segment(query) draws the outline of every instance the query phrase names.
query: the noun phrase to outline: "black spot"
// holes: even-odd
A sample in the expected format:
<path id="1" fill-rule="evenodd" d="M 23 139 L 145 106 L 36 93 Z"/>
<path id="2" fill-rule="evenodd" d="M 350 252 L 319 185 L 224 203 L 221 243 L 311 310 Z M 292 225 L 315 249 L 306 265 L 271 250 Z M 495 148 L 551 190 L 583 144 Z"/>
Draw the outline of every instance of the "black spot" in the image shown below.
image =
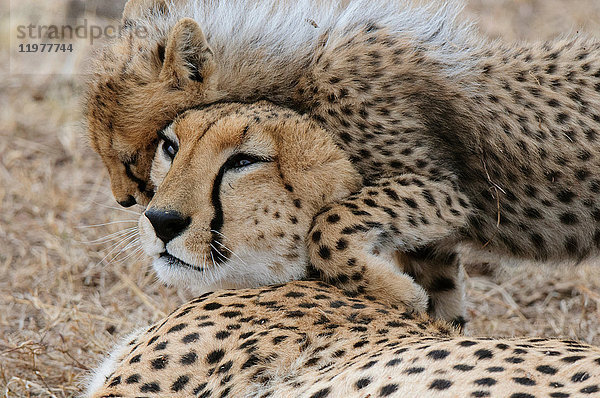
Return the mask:
<path id="1" fill-rule="evenodd" d="M 341 238 L 337 241 L 336 245 L 336 249 L 340 251 L 345 249 L 348 247 L 348 243 L 345 239 Z"/>
<path id="2" fill-rule="evenodd" d="M 570 116 L 566 113 L 562 112 L 557 115 L 556 120 L 558 123 L 563 124 L 569 120 L 570 118 Z"/>
<path id="3" fill-rule="evenodd" d="M 163 355 L 156 358 L 151 361 L 151 366 L 155 369 L 157 370 L 164 369 L 168 363 L 168 357 L 167 355 Z"/>
<path id="4" fill-rule="evenodd" d="M 534 233 L 536 232 L 532 233 L 531 232 L 530 238 L 532 243 L 538 248 L 544 248 L 545 246 L 545 242 L 543 237 L 538 233 Z"/>
<path id="5" fill-rule="evenodd" d="M 459 364 L 452 367 L 456 370 L 463 371 L 465 372 L 470 371 L 474 369 L 474 366 L 470 365 L 463 364 Z"/>
<path id="6" fill-rule="evenodd" d="M 557 373 L 557 369 L 553 367 L 546 365 L 541 365 L 537 367 L 536 366 L 536 370 L 544 374 L 546 374 L 553 375 Z"/>
<path id="7" fill-rule="evenodd" d="M 585 394 L 590 394 L 595 393 L 600 391 L 600 389 L 598 385 L 590 385 L 592 386 L 584 387 L 579 391 Z"/>
<path id="8" fill-rule="evenodd" d="M 422 373 L 425 369 L 426 368 L 420 367 L 410 367 L 405 370 L 404 373 L 411 375 L 414 374 Z"/>
<path id="9" fill-rule="evenodd" d="M 222 307 L 222 305 L 218 303 L 209 303 L 202 307 L 206 310 L 213 310 L 218 309 Z"/>
<path id="10" fill-rule="evenodd" d="M 535 396 L 527 393 L 523 393 L 519 392 L 520 393 L 514 393 L 510 395 L 510 398 L 535 398 Z"/>
<path id="11" fill-rule="evenodd" d="M 223 340 L 230 336 L 231 334 L 230 332 L 226 331 L 220 331 L 215 334 L 215 338 L 219 340 Z"/>
<path id="12" fill-rule="evenodd" d="M 121 384 L 121 376 L 118 376 L 113 378 L 108 387 L 114 387 L 120 384 Z"/>
<path id="13" fill-rule="evenodd" d="M 186 328 L 187 327 L 187 323 L 180 323 L 180 324 L 173 326 L 171 329 L 167 330 L 167 333 L 172 333 L 177 332 Z"/>
<path id="14" fill-rule="evenodd" d="M 241 368 L 242 370 L 255 365 L 259 362 L 259 358 L 258 357 L 254 355 L 250 355 L 248 359 L 242 364 Z"/>
<path id="15" fill-rule="evenodd" d="M 194 342 L 198 340 L 199 338 L 199 337 L 198 333 L 192 333 L 187 335 L 182 338 L 182 342 L 186 344 Z"/>
<path id="16" fill-rule="evenodd" d="M 536 219 L 541 219 L 542 217 L 542 216 L 538 209 L 532 208 L 525 208 L 524 211 L 525 215 L 529 218 Z"/>
<path id="17" fill-rule="evenodd" d="M 182 390 L 186 385 L 189 381 L 189 376 L 185 375 L 181 375 L 183 376 L 178 377 L 176 381 L 172 384 L 171 389 L 174 392 L 178 392 Z"/>
<path id="18" fill-rule="evenodd" d="M 156 382 L 153 382 L 144 384 L 140 387 L 140 391 L 144 393 L 148 392 L 157 393 L 161 391 L 159 384 Z"/>
<path id="19" fill-rule="evenodd" d="M 328 396 L 330 392 L 330 388 L 326 388 L 318 391 L 311 396 L 311 398 L 323 398 Z"/>
<path id="20" fill-rule="evenodd" d="M 509 357 L 505 359 L 503 359 L 507 362 L 516 364 L 524 362 L 524 359 L 517 357 Z"/>
<path id="21" fill-rule="evenodd" d="M 194 363 L 197 359 L 197 354 L 194 352 L 192 351 L 188 353 L 183 355 L 180 360 L 180 363 L 183 365 L 190 365 Z"/>
<path id="22" fill-rule="evenodd" d="M 385 366 L 388 367 L 394 366 L 401 363 L 402 361 L 402 359 L 398 358 L 394 359 L 393 359 L 386 363 Z"/>
<path id="23" fill-rule="evenodd" d="M 418 208 L 418 206 L 416 202 L 413 199 L 409 198 L 402 198 L 405 203 L 410 207 L 414 209 Z"/>
<path id="24" fill-rule="evenodd" d="M 574 213 L 570 212 L 565 212 L 567 213 L 563 213 L 560 217 L 560 220 L 563 224 L 568 225 L 573 225 L 578 223 L 578 219 L 576 215 Z"/>
<path id="25" fill-rule="evenodd" d="M 327 222 L 330 223 L 336 223 L 340 221 L 340 216 L 337 214 L 330 214 L 326 219 Z"/>
<path id="26" fill-rule="evenodd" d="M 583 356 L 568 356 L 570 357 L 565 357 L 560 360 L 567 363 L 574 363 L 580 360 L 586 358 Z"/>
<path id="27" fill-rule="evenodd" d="M 578 250 L 578 242 L 576 237 L 573 236 L 569 237 L 565 240 L 565 248 L 568 253 L 572 255 L 573 255 L 577 254 Z"/>
<path id="28" fill-rule="evenodd" d="M 495 379 L 487 377 L 488 378 L 483 378 L 475 380 L 474 383 L 475 384 L 481 386 L 492 386 L 496 384 L 497 382 Z"/>
<path id="29" fill-rule="evenodd" d="M 441 390 L 445 390 L 451 387 L 452 386 L 452 382 L 448 380 L 444 379 L 437 379 L 433 381 L 429 387 L 429 389 Z"/>
<path id="30" fill-rule="evenodd" d="M 443 350 L 435 350 L 431 351 L 426 355 L 430 358 L 436 360 L 440 360 L 446 358 L 450 353 L 449 351 Z"/>
<path id="31" fill-rule="evenodd" d="M 369 378 L 361 378 L 355 384 L 357 389 L 361 389 L 365 387 L 371 383 L 371 379 Z"/>
<path id="32" fill-rule="evenodd" d="M 311 237 L 311 238 L 313 242 L 318 243 L 320 241 L 321 237 L 321 231 L 317 230 L 318 231 L 314 231 Z"/>
<path id="33" fill-rule="evenodd" d="M 493 353 L 489 350 L 485 349 L 481 349 L 476 351 L 475 350 L 474 355 L 479 359 L 489 359 L 493 358 Z"/>
<path id="34" fill-rule="evenodd" d="M 514 381 L 519 384 L 527 386 L 532 386 L 536 385 L 536 382 L 532 379 L 525 377 L 514 377 L 513 380 Z"/>
<path id="35" fill-rule="evenodd" d="M 207 355 L 207 362 L 210 364 L 214 364 L 218 362 L 224 357 L 225 353 L 223 349 L 218 349 L 220 350 L 215 350 L 211 352 Z"/>
<path id="36" fill-rule="evenodd" d="M 167 345 L 168 345 L 168 341 L 164 341 L 159 343 L 154 347 L 154 351 L 158 351 L 166 349 Z"/>
<path id="37" fill-rule="evenodd" d="M 378 207 L 377 203 L 373 200 L 368 198 L 366 199 L 363 200 L 363 201 L 367 206 L 372 207 Z"/>
<path id="38" fill-rule="evenodd" d="M 319 252 L 318 253 L 321 258 L 325 260 L 327 260 L 331 258 L 331 251 L 328 247 L 324 246 L 320 246 L 319 248 Z"/>
<path id="39" fill-rule="evenodd" d="M 503 372 L 505 369 L 505 368 L 498 366 L 494 366 L 486 369 L 488 372 L 493 373 Z"/>
<path id="40" fill-rule="evenodd" d="M 140 362 L 141 356 L 141 354 L 137 354 L 139 355 L 136 355 L 130 359 L 129 364 L 137 363 Z"/>
<path id="41" fill-rule="evenodd" d="M 561 190 L 557 195 L 558 200 L 564 203 L 570 203 L 575 196 L 575 195 L 572 191 L 568 190 Z"/>
<path id="42" fill-rule="evenodd" d="M 574 382 L 582 382 L 590 378 L 590 375 L 586 372 L 578 372 L 571 377 L 571 381 Z"/>
<path id="43" fill-rule="evenodd" d="M 367 363 L 361 367 L 362 370 L 366 370 L 370 368 L 378 362 L 376 361 L 371 361 Z"/>
<path id="44" fill-rule="evenodd" d="M 554 107 L 558 107 L 560 106 L 560 102 L 555 99 L 552 99 L 547 102 L 549 106 Z M 555 65 L 550 65 L 553 66 L 555 67 Z"/>
<path id="45" fill-rule="evenodd" d="M 386 397 L 384 396 L 388 396 L 392 394 L 398 390 L 398 385 L 396 384 L 389 384 L 387 385 L 386 385 L 381 388 L 379 396 Z"/>
<path id="46" fill-rule="evenodd" d="M 141 377 L 140 374 L 133 374 L 128 377 L 127 378 L 125 381 L 126 384 L 133 384 L 138 383 Z"/>

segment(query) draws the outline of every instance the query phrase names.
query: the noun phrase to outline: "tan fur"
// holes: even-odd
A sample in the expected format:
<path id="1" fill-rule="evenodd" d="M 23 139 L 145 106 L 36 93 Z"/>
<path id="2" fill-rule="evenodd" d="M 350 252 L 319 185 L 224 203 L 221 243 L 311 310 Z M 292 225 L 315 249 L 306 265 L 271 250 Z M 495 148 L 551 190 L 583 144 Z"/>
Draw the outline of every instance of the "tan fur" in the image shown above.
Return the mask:
<path id="1" fill-rule="evenodd" d="M 381 259 L 397 250 L 403 251 L 404 269 L 431 294 L 430 312 L 440 317 L 463 322 L 461 275 L 455 247 L 465 245 L 498 255 L 553 262 L 567 260 L 576 263 L 600 249 L 600 178 L 600 43 L 582 38 L 565 39 L 543 44 L 504 45 L 454 33 L 452 17 L 431 16 L 439 30 L 424 30 L 422 21 L 410 26 L 411 14 L 390 9 L 391 16 L 379 15 L 375 20 L 363 19 L 351 3 L 346 7 L 335 4 L 330 11 L 349 18 L 328 18 L 325 7 L 313 20 L 310 30 L 303 20 L 280 32 L 281 40 L 274 44 L 260 35 L 250 37 L 247 43 L 233 32 L 229 38 L 237 52 L 228 52 L 226 38 L 210 31 L 200 36 L 199 26 L 182 15 L 203 5 L 173 6 L 165 13 L 146 13 L 134 23 L 157 27 L 151 38 L 122 37 L 106 50 L 99 62 L 101 70 L 90 86 L 89 117 L 92 140 L 109 168 L 115 196 L 126 203 L 130 194 L 143 204 L 152 193 L 151 183 L 144 187 L 146 194 L 123 175 L 124 167 L 119 161 L 138 160 L 128 166 L 137 179 L 148 182 L 151 154 L 156 144 L 155 131 L 190 106 L 222 101 L 267 99 L 307 115 L 332 136 L 363 178 L 363 188 L 355 194 L 324 209 L 316 218 L 308 240 L 311 263 L 322 278 L 357 294 L 367 288 L 361 274 L 381 279 L 372 289 L 381 299 L 394 288 L 385 286 L 386 278 L 377 276 Z M 182 55 L 162 64 L 157 57 L 161 45 L 173 42 L 172 36 L 193 38 L 181 47 Z M 365 6 L 364 15 L 374 15 L 374 9 L 388 7 L 391 2 L 380 0 Z M 176 59 L 190 60 L 180 64 L 176 77 L 163 71 Z M 230 3 L 238 23 L 244 22 L 242 2 Z M 265 15 L 285 15 L 275 3 Z M 307 40 L 296 40 L 296 31 L 305 32 Z M 189 57 L 197 47 L 198 58 Z M 417 20 L 423 11 L 414 9 Z M 118 88 L 107 89 L 107 81 Z"/>
<path id="2" fill-rule="evenodd" d="M 318 282 L 292 282 L 278 286 L 211 293 L 185 304 L 170 315 L 129 340 L 107 374 L 96 376 L 104 385 L 88 391 L 88 397 L 142 396 L 261 397 L 313 397 L 328 398 L 361 397 L 538 397 L 597 396 L 600 392 L 600 349 L 574 341 L 549 339 L 460 337 L 450 325 L 404 311 L 408 308 L 393 309 L 361 297 L 350 298 L 334 287 Z"/>

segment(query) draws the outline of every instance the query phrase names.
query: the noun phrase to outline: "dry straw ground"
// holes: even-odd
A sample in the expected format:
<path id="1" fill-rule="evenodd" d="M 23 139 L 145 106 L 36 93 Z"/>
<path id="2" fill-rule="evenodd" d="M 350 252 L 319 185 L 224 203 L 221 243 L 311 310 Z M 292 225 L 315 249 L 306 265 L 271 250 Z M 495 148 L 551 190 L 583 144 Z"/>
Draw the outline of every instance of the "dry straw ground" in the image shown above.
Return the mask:
<path id="1" fill-rule="evenodd" d="M 63 77 L 30 76 L 26 77 L 8 76 L 7 41 L 1 41 L 0 59 L 0 244 L 0 393 L 6 396 L 71 396 L 78 393 L 80 376 L 97 362 L 114 340 L 138 324 L 145 324 L 169 312 L 187 297 L 157 283 L 146 258 L 134 249 L 121 250 L 134 241 L 134 225 L 139 211 L 121 210 L 115 204 L 108 189 L 108 177 L 99 160 L 81 137 L 79 104 L 82 87 L 75 80 Z M 538 268 L 516 270 L 493 277 L 477 271 L 486 267 L 472 268 L 468 282 L 470 333 L 488 335 L 526 335 L 567 336 L 600 345 L 600 267 L 581 265 L 575 269 L 542 271 Z M 545 39 L 570 31 L 583 30 L 600 38 L 600 2 L 596 0 L 470 0 L 465 14 L 478 18 L 481 33 L 506 40 Z M 6 24 L 6 2 L 1 2 L 0 14 Z"/>

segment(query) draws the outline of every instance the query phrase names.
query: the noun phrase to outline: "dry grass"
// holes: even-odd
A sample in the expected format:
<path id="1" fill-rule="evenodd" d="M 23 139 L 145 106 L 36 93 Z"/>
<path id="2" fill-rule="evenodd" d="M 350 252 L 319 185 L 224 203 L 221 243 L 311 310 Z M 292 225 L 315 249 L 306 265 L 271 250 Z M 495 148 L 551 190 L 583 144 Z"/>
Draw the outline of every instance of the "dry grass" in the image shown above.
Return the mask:
<path id="1" fill-rule="evenodd" d="M 133 239 L 123 228 L 134 227 L 137 214 L 116 208 L 108 187 L 108 177 L 99 160 L 81 137 L 79 105 L 80 84 L 66 78 L 36 76 L 23 78 L 13 76 L 0 79 L 0 377 L 0 391 L 6 396 L 71 396 L 78 393 L 78 381 L 82 373 L 96 363 L 115 338 L 133 327 L 165 315 L 187 297 L 156 283 L 146 258 L 134 250 L 119 251 Z M 549 271 L 545 273 L 533 268 L 494 277 L 471 276 L 469 283 L 471 334 L 570 336 L 600 345 L 600 279 L 598 267 L 581 266 L 570 272 Z M 466 12 L 479 18 L 482 32 L 492 36 L 513 39 L 547 39 L 558 33 L 576 30 L 579 26 L 600 37 L 600 3 L 596 0 L 472 0 Z M 6 43 L 2 43 L 0 73 L 7 76 Z"/>

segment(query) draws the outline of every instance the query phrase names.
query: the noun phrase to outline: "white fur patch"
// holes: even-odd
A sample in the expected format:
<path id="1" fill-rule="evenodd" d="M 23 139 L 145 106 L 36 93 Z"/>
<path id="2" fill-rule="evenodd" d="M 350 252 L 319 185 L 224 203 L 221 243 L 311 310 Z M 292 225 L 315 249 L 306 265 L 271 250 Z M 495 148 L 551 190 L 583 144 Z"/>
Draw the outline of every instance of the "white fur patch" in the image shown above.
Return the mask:
<path id="1" fill-rule="evenodd" d="M 144 327 L 145 328 L 140 328 L 129 334 L 120 341 L 106 358 L 103 359 L 100 365 L 91 372 L 86 381 L 86 389 L 82 397 L 89 397 L 93 396 L 95 392 L 99 390 L 111 376 L 116 369 L 123 357 L 131 348 L 130 342 L 135 339 L 148 329 Z"/>
<path id="2" fill-rule="evenodd" d="M 316 45 L 321 35 L 328 32 L 328 41 L 325 45 L 336 46 L 340 39 L 363 29 L 369 24 L 374 24 L 428 49 L 428 53 L 442 65 L 449 75 L 455 75 L 469 69 L 472 62 L 471 50 L 481 47 L 481 39 L 475 39 L 469 22 L 459 21 L 458 16 L 463 6 L 457 0 L 417 7 L 408 1 L 388 0 L 354 0 L 345 5 L 340 1 L 299 0 L 291 2 L 276 0 L 249 1 L 245 0 L 210 1 L 204 0 L 193 0 L 184 2 L 170 2 L 168 15 L 148 12 L 147 19 L 138 22 L 150 33 L 149 39 L 162 42 L 176 22 L 185 17 L 192 18 L 199 24 L 213 50 L 222 81 L 218 82 L 219 89 L 237 94 L 241 97 L 255 94 L 242 91 L 244 87 L 262 87 L 266 85 L 252 85 L 252 81 L 269 82 L 269 73 L 290 73 L 290 79 L 278 77 L 278 81 L 289 81 L 291 86 L 294 82 L 293 75 L 300 73 L 311 59 Z M 244 86 L 236 93 L 236 85 Z"/>

